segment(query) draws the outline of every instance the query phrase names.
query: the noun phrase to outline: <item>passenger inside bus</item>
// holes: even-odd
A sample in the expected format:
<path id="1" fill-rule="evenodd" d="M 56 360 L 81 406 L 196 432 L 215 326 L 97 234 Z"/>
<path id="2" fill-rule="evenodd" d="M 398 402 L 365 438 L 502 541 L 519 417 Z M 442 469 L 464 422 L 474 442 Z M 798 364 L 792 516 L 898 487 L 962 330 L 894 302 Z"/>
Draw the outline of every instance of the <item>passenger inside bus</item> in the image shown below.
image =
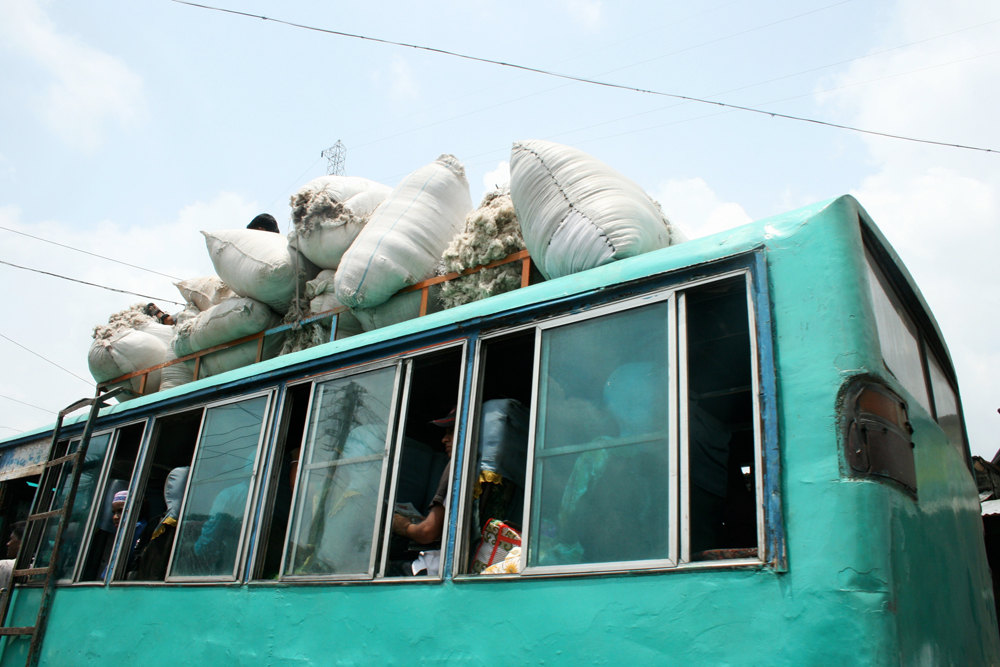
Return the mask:
<path id="1" fill-rule="evenodd" d="M 176 535 L 177 522 L 190 467 L 186 466 L 173 469 L 168 475 L 163 492 L 167 511 L 160 517 L 149 522 L 155 527 L 137 560 L 134 572 L 130 574 L 129 579 L 144 581 L 161 580 L 165 579 L 170 555 Z"/>

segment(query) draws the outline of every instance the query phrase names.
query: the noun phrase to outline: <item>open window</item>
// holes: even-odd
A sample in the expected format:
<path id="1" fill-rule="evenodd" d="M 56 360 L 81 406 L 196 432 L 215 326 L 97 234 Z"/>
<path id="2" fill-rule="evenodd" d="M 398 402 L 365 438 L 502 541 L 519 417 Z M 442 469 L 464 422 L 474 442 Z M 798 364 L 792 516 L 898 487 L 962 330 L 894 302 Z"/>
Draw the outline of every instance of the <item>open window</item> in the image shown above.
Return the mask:
<path id="1" fill-rule="evenodd" d="M 759 413 L 748 275 L 740 273 L 675 290 L 667 290 L 544 321 L 518 331 L 485 338 L 478 347 L 478 374 L 463 500 L 463 539 L 455 574 L 565 574 L 673 567 L 693 561 L 759 559 L 762 525 Z M 500 563 L 495 558 L 498 549 L 508 556 Z M 484 492 L 487 487 L 498 502 L 491 502 Z"/>
<path id="2" fill-rule="evenodd" d="M 294 404 L 288 403 L 288 435 L 280 446 L 282 459 L 297 456 L 297 472 L 292 480 L 293 492 L 279 577 L 285 581 L 337 580 L 364 580 L 380 577 L 436 576 L 439 570 L 440 542 L 451 479 L 451 466 L 444 435 L 454 429 L 454 421 L 442 426 L 430 423 L 448 415 L 458 404 L 464 346 L 454 346 L 420 355 L 342 372 L 310 382 L 309 410 L 304 429 L 297 430 Z M 285 467 L 277 464 L 272 465 L 273 507 L 261 576 L 269 579 L 273 558 L 273 541 L 282 520 L 281 489 Z M 394 519 L 424 526 L 432 514 L 441 521 L 432 539 L 417 542 L 393 531 Z M 301 433 L 301 444 L 295 447 L 292 435 Z M 301 389 L 291 399 L 302 401 Z"/>
<path id="3" fill-rule="evenodd" d="M 255 472 L 262 447 L 273 391 L 219 402 L 204 407 L 157 418 L 138 495 L 130 494 L 128 535 L 122 537 L 116 564 L 117 579 L 143 582 L 233 581 L 238 578 L 245 548 L 248 517 L 256 485 Z"/>

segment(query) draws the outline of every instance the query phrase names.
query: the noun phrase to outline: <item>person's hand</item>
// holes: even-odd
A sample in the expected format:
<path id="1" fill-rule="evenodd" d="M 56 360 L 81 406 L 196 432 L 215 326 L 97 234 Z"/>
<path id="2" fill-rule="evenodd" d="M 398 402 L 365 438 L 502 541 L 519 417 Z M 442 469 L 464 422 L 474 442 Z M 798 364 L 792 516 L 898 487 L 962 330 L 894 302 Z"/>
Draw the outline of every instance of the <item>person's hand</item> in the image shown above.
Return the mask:
<path id="1" fill-rule="evenodd" d="M 392 529 L 395 534 L 400 535 L 405 535 L 408 526 L 411 525 L 411 521 L 405 516 L 398 514 L 393 514 Z"/>

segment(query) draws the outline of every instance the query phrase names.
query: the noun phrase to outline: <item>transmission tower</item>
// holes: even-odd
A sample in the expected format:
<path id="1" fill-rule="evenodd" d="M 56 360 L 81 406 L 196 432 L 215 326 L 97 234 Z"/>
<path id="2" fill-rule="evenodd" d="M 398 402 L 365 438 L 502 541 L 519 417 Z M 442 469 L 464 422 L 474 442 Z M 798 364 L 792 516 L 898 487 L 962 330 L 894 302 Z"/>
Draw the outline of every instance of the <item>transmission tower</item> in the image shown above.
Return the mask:
<path id="1" fill-rule="evenodd" d="M 339 139 L 333 146 L 321 152 L 321 157 L 327 158 L 328 162 L 327 169 L 327 174 L 332 175 L 345 176 L 345 170 L 346 148 Z"/>

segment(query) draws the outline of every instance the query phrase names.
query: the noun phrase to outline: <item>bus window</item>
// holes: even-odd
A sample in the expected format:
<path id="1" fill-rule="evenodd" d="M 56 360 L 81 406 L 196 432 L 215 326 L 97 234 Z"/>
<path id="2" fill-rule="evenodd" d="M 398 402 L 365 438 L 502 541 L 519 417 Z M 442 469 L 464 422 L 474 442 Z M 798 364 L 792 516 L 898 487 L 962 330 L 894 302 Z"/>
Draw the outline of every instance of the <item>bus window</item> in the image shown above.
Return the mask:
<path id="1" fill-rule="evenodd" d="M 456 423 L 450 415 L 457 405 L 463 355 L 462 348 L 454 347 L 441 352 L 422 356 L 408 362 L 404 409 L 401 415 L 403 426 L 396 456 L 395 472 L 388 507 L 393 508 L 393 516 L 399 514 L 418 526 L 431 515 L 437 504 L 441 524 L 424 524 L 426 530 L 419 536 L 422 541 L 392 531 L 391 520 L 386 522 L 383 576 L 415 576 L 426 570 L 428 575 L 436 575 L 437 555 L 430 553 L 440 550 L 445 508 L 450 487 L 451 458 L 444 441 L 446 435 L 453 434 Z"/>
<path id="2" fill-rule="evenodd" d="M 157 418 L 147 453 L 144 478 L 138 490 L 130 489 L 132 507 L 127 525 L 119 527 L 129 531 L 116 561 L 116 578 L 143 581 L 164 581 L 166 569 L 174 534 L 173 528 L 152 538 L 167 512 L 164 491 L 168 477 L 175 469 L 190 466 L 197 441 L 204 409 L 199 408 Z"/>
<path id="3" fill-rule="evenodd" d="M 260 542 L 263 546 L 262 559 L 255 579 L 277 579 L 279 575 L 283 545 L 288 523 L 307 416 L 312 383 L 303 383 L 286 388 L 278 438 L 273 458 L 269 488 L 271 500 L 266 506 L 270 507 L 270 516 L 261 523 L 264 527 Z"/>
<path id="4" fill-rule="evenodd" d="M 689 560 L 706 560 L 757 555 L 757 502 L 755 490 L 756 460 L 754 442 L 754 416 L 750 334 L 745 279 L 740 277 L 712 283 L 684 292 L 684 311 L 686 323 L 687 439 L 688 482 L 686 486 L 689 506 Z"/>
<path id="5" fill-rule="evenodd" d="M 255 472 L 271 395 L 260 395 L 255 397 L 206 407 L 199 442 L 191 469 L 187 476 L 187 489 L 178 519 L 176 540 L 169 567 L 168 580 L 209 579 L 232 581 L 237 577 L 249 504 L 254 488 Z"/>
<path id="6" fill-rule="evenodd" d="M 929 412 L 931 411 L 922 365 L 918 330 L 895 293 L 866 248 L 869 287 L 872 299 L 881 351 L 885 364 L 904 388 Z"/>
<path id="7" fill-rule="evenodd" d="M 484 529 L 491 520 L 501 521 L 512 532 L 519 533 L 523 526 L 525 472 L 527 463 L 527 408 L 531 403 L 534 354 L 536 331 L 530 330 L 486 339 L 481 344 L 479 363 L 480 386 L 476 408 L 472 413 L 469 428 L 471 432 L 468 458 L 471 465 L 467 485 L 471 490 L 464 500 L 464 524 L 467 528 L 464 550 L 458 558 L 460 573 L 479 573 L 485 566 L 485 560 L 476 560 Z M 514 428 L 497 429 L 493 425 L 501 422 Z M 484 437 L 492 441 L 484 443 Z"/>
<path id="8" fill-rule="evenodd" d="M 595 569 L 594 565 L 639 561 L 666 561 L 671 559 L 669 447 L 672 424 L 670 348 L 676 343 L 669 325 L 674 304 L 672 299 L 561 325 L 559 321 L 541 330 L 537 385 L 535 436 L 529 494 L 531 505 L 526 566 L 578 570 Z"/>
<path id="9" fill-rule="evenodd" d="M 132 476 L 145 428 L 145 421 L 118 429 L 113 447 L 111 463 L 101 492 L 96 497 L 95 519 L 87 548 L 83 555 L 84 564 L 78 581 L 98 581 L 104 579 L 106 566 L 110 560 L 116 529 L 112 519 L 111 503 L 116 492 L 128 489 L 128 481 Z"/>
<path id="10" fill-rule="evenodd" d="M 283 577 L 320 577 L 369 578 L 373 575 L 375 538 L 379 527 L 380 493 L 385 481 L 386 462 L 391 441 L 395 391 L 399 364 L 320 382 L 315 385 L 306 437 L 299 462 L 293 513 L 282 571 Z"/>
<path id="11" fill-rule="evenodd" d="M 941 366 L 934 354 L 928 353 L 927 357 L 930 374 L 931 385 L 935 406 L 937 422 L 944 431 L 950 442 L 964 455 L 965 451 L 965 440 L 958 408 L 958 398 L 947 379 Z"/>
<path id="12" fill-rule="evenodd" d="M 109 432 L 91 436 L 75 498 L 63 535 L 59 559 L 59 579 L 66 579 L 72 577 L 97 487 L 112 434 Z M 46 511 L 63 506 L 72 480 L 72 463 L 64 463 L 54 472 L 58 479 L 41 482 L 46 486 L 54 481 L 55 494 L 47 494 L 50 504 L 39 511 Z M 42 537 L 39 544 L 33 567 L 44 567 L 48 565 L 58 525 L 58 519 L 46 520 L 41 532 Z M 81 440 L 72 440 L 65 451 L 70 454 L 79 447 Z"/>

